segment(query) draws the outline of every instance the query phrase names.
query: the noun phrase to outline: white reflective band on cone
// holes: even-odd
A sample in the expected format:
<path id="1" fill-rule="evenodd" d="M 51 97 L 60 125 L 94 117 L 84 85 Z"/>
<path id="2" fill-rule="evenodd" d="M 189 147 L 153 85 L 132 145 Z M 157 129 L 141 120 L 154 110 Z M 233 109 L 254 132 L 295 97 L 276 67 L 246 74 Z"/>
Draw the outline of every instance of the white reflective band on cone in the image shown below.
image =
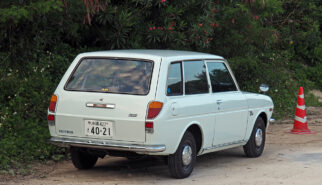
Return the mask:
<path id="1" fill-rule="evenodd" d="M 301 98 L 304 98 L 304 94 L 300 95 L 297 95 Z"/>
<path id="2" fill-rule="evenodd" d="M 305 105 L 299 106 L 298 104 L 297 107 L 298 108 L 302 110 L 305 110 Z"/>
<path id="3" fill-rule="evenodd" d="M 295 116 L 295 120 L 296 120 L 302 123 L 306 123 L 307 121 L 307 117 L 306 116 L 303 118 L 301 118 L 297 116 Z"/>

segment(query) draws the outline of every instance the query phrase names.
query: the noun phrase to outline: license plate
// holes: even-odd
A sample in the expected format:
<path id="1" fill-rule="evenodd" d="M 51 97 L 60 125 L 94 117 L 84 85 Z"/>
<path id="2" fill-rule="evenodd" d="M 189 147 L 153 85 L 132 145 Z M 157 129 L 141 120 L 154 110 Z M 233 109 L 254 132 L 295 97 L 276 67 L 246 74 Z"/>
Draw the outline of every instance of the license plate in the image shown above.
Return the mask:
<path id="1" fill-rule="evenodd" d="M 109 121 L 90 120 L 89 120 L 85 120 L 85 135 L 88 136 L 92 136 L 109 137 L 113 137 L 114 134 L 113 129 L 113 123 Z"/>

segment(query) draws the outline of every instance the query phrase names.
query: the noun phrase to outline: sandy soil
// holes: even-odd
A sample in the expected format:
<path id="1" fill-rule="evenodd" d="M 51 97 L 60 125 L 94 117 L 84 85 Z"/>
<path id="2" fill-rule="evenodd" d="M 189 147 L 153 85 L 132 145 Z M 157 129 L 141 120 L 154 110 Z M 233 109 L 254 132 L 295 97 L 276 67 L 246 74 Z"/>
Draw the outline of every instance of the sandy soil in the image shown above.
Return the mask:
<path id="1" fill-rule="evenodd" d="M 234 185 L 259 185 L 285 184 L 304 185 L 318 185 L 322 184 L 322 108 L 315 108 L 309 107 L 307 111 L 308 113 L 309 128 L 317 133 L 312 135 L 296 135 L 288 133 L 292 128 L 292 120 L 286 120 L 282 122 L 271 125 L 267 132 L 267 141 L 265 150 L 262 156 L 258 158 L 246 158 L 241 147 L 227 150 L 205 155 L 198 157 L 196 166 L 191 176 L 186 179 L 178 180 L 170 178 L 167 166 L 160 160 L 153 158 L 146 158 L 135 160 L 128 160 L 124 158 L 111 157 L 107 157 L 100 159 L 95 167 L 88 171 L 81 171 L 74 168 L 70 161 L 65 161 L 57 163 L 49 161 L 47 165 L 39 164 L 34 166 L 34 173 L 30 176 L 10 178 L 6 180 L 0 178 L 0 184 L 10 184 L 54 185 L 87 184 L 111 184 L 115 185 L 128 184 L 182 184 L 187 185 L 191 184 Z"/>
<path id="2" fill-rule="evenodd" d="M 320 103 L 321 101 L 322 103 L 322 91 L 317 90 L 313 90 L 309 93 L 311 93 L 320 99 L 318 99 Z"/>

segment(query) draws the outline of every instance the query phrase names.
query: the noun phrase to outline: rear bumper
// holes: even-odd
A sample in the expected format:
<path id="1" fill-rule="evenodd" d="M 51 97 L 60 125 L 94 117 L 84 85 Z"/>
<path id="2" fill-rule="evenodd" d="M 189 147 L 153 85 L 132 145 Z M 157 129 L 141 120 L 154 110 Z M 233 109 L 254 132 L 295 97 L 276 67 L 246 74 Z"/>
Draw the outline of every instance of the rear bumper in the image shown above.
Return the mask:
<path id="1" fill-rule="evenodd" d="M 125 151 L 129 151 L 141 153 L 153 153 L 162 152 L 166 150 L 166 149 L 165 145 L 147 145 L 131 144 L 115 143 L 106 141 L 92 140 L 76 139 L 53 137 L 52 136 L 49 140 L 50 143 L 63 147 L 68 147 L 72 146 L 79 147 L 93 148 L 102 149 L 112 150 Z"/>

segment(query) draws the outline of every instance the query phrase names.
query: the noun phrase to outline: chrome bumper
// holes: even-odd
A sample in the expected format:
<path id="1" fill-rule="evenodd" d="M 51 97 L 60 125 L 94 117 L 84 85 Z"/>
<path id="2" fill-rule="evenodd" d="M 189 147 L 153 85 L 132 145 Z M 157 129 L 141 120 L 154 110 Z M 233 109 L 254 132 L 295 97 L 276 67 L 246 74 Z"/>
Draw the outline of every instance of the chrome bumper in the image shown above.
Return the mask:
<path id="1" fill-rule="evenodd" d="M 115 143 L 106 141 L 90 140 L 72 139 L 68 138 L 68 139 L 64 138 L 52 137 L 49 140 L 50 143 L 63 147 L 71 147 L 69 146 L 82 147 L 92 148 L 103 149 L 111 150 L 126 151 L 130 151 L 142 153 L 151 153 L 162 152 L 166 149 L 165 145 L 149 145 L 129 144 Z"/>
<path id="2" fill-rule="evenodd" d="M 275 119 L 274 118 L 270 118 L 269 122 L 270 120 L 270 124 L 271 123 L 275 122 Z"/>

